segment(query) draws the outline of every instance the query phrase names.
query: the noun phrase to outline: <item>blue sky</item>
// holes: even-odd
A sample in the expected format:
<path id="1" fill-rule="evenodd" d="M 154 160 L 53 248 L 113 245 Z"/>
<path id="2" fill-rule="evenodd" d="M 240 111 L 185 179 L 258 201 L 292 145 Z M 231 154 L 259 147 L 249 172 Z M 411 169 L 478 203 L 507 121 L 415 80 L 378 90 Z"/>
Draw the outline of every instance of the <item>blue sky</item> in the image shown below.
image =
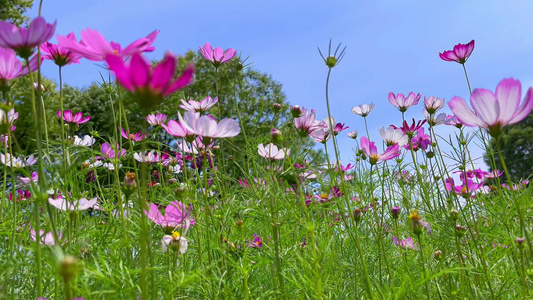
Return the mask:
<path id="1" fill-rule="evenodd" d="M 364 131 L 363 119 L 349 112 L 352 106 L 374 102 L 377 106 L 368 119 L 371 140 L 379 141 L 378 128 L 401 122 L 401 115 L 387 100 L 388 91 L 407 93 L 412 91 L 447 99 L 456 96 L 468 97 L 468 90 L 460 64 L 441 61 L 437 53 L 450 49 L 456 44 L 476 39 L 476 49 L 467 64 L 472 86 L 494 90 L 500 79 L 511 77 L 521 80 L 524 88 L 533 85 L 533 39 L 529 38 L 533 29 L 533 23 L 529 22 L 533 5 L 532 1 L 378 1 L 199 1 L 165 0 L 143 1 L 132 0 L 90 1 L 44 1 L 42 15 L 49 21 L 58 20 L 57 33 L 64 34 L 74 31 L 79 39 L 80 32 L 87 27 L 98 30 L 110 40 L 126 45 L 156 29 L 161 31 L 155 44 L 156 50 L 147 57 L 159 60 L 167 50 L 180 54 L 209 42 L 213 45 L 225 48 L 233 47 L 245 57 L 250 55 L 254 68 L 272 75 L 275 80 L 281 83 L 290 103 L 316 109 L 320 118 L 326 117 L 324 88 L 327 70 L 317 52 L 317 46 L 326 49 L 330 38 L 347 46 L 347 53 L 341 64 L 333 70 L 330 88 L 330 95 L 333 117 L 354 129 Z M 70 85 L 85 86 L 98 79 L 100 68 L 85 59 L 80 65 L 73 65 L 64 69 L 64 81 Z M 350 161 L 354 142 L 344 135 L 339 135 L 343 161 Z M 45 76 L 57 80 L 57 69 L 49 62 L 42 68 Z M 407 117 L 422 118 L 422 104 L 407 111 Z M 446 136 L 455 130 L 440 126 L 436 131 Z M 38 15 L 35 6 L 29 13 L 30 17 Z M 474 156 L 481 156 L 482 150 L 474 150 Z"/>

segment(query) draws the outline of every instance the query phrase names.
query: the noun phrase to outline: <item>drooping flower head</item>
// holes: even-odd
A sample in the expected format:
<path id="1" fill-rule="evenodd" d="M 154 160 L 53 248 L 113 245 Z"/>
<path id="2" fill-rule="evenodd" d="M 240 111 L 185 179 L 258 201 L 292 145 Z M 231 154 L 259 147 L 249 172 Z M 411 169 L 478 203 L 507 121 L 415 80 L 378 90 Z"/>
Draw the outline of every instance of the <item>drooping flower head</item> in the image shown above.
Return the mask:
<path id="1" fill-rule="evenodd" d="M 79 43 L 69 35 L 70 36 L 65 36 L 57 35 L 57 40 L 62 47 L 90 60 L 95 61 L 105 61 L 108 55 L 113 55 L 122 58 L 129 57 L 136 53 L 151 52 L 155 50 L 155 49 L 152 45 L 157 37 L 159 31 L 155 30 L 144 38 L 140 38 L 129 45 L 126 48 L 122 49 L 121 45 L 113 41 L 109 42 L 98 31 L 88 28 L 80 33 L 82 39 Z"/>
<path id="2" fill-rule="evenodd" d="M 205 59 L 213 63 L 214 66 L 217 67 L 224 63 L 228 62 L 232 58 L 235 56 L 236 52 L 233 48 L 230 48 L 225 51 L 221 48 L 217 46 L 214 50 L 210 43 L 206 42 L 203 47 L 199 47 L 200 52 Z"/>
<path id="3" fill-rule="evenodd" d="M 373 165 L 381 161 L 389 160 L 395 158 L 400 155 L 399 150 L 399 146 L 396 144 L 388 147 L 385 152 L 380 155 L 378 154 L 377 149 L 374 142 L 370 142 L 368 138 L 364 137 L 361 137 L 361 149 L 365 155 L 369 156 L 369 162 Z"/>
<path id="4" fill-rule="evenodd" d="M 391 92 L 388 95 L 388 99 L 391 104 L 395 107 L 402 112 L 404 112 L 409 108 L 418 104 L 421 97 L 421 95 L 419 94 L 415 94 L 414 92 L 410 92 L 407 97 L 402 93 L 395 94 Z"/>
<path id="5" fill-rule="evenodd" d="M 77 53 L 75 53 L 63 46 L 61 42 L 56 45 L 49 42 L 47 42 L 41 45 L 41 50 L 43 54 L 42 57 L 45 59 L 51 60 L 60 67 L 74 63 L 78 63 L 82 56 Z M 71 32 L 65 37 L 75 42 L 77 42 L 74 32 Z"/>
<path id="6" fill-rule="evenodd" d="M 453 61 L 458 63 L 463 64 L 465 63 L 473 51 L 475 46 L 475 42 L 476 41 L 472 40 L 469 43 L 465 44 L 460 44 L 460 43 L 454 46 L 453 50 L 444 51 L 443 53 L 439 53 L 439 56 L 442 60 L 451 62 Z"/>
<path id="7" fill-rule="evenodd" d="M 123 87 L 134 94 L 140 106 L 147 109 L 159 104 L 162 100 L 178 90 L 192 83 L 193 79 L 194 67 L 190 64 L 179 78 L 174 79 L 174 75 L 176 71 L 177 61 L 176 57 L 171 53 L 167 52 L 163 60 L 154 67 L 139 53 L 134 53 L 128 65 L 126 65 L 122 58 L 118 56 L 109 54 L 106 57 L 106 62 L 108 63 L 110 70 L 114 72 L 117 80 Z"/>
<path id="8" fill-rule="evenodd" d="M 28 28 L 20 28 L 13 24 L 0 20 L 0 48 L 6 48 L 14 50 L 21 58 L 28 59 L 33 54 L 35 47 L 36 47 L 48 41 L 53 36 L 56 27 L 57 21 L 52 24 L 46 23 L 45 19 L 41 17 L 37 17 L 31 21 Z"/>
<path id="9" fill-rule="evenodd" d="M 351 111 L 355 114 L 364 117 L 368 116 L 373 109 L 375 108 L 375 104 L 372 103 L 370 104 L 361 105 L 353 107 Z"/>
<path id="10" fill-rule="evenodd" d="M 187 111 L 191 111 L 203 113 L 210 109 L 212 107 L 218 102 L 218 97 L 212 98 L 208 96 L 201 100 L 202 101 L 188 100 L 188 101 L 181 99 L 182 104 L 179 107 Z"/>
<path id="11" fill-rule="evenodd" d="M 494 137 L 499 137 L 502 127 L 520 122 L 522 120 L 529 115 L 533 108 L 533 87 L 528 89 L 523 101 L 520 104 L 520 99 L 522 92 L 520 81 L 510 78 L 501 80 L 496 89 L 495 93 L 486 89 L 475 89 L 470 98 L 471 105 L 473 110 L 470 109 L 463 98 L 457 97 L 453 97 L 448 105 L 454 114 L 461 123 L 467 126 L 484 128 Z"/>
<path id="12" fill-rule="evenodd" d="M 0 47 L 0 91 L 8 91 L 10 87 L 9 82 L 13 79 L 21 77 L 29 73 L 28 66 L 22 66 L 21 62 L 18 60 L 14 51 L 9 49 L 5 49 Z M 39 63 L 36 55 L 30 61 L 30 68 L 32 71 L 37 70 Z"/>

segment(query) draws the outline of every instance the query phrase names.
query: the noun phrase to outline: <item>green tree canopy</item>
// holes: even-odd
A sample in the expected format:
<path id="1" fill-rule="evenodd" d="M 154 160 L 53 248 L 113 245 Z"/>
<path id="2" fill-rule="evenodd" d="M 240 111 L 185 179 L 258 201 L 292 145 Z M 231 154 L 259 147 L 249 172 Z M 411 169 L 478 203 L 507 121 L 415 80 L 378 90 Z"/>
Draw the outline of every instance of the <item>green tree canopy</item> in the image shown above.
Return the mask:
<path id="1" fill-rule="evenodd" d="M 32 0 L 0 0 L 0 20 L 4 20 L 15 24 L 20 25 L 27 21 L 29 18 L 23 15 L 27 9 L 31 7 L 34 1 Z"/>

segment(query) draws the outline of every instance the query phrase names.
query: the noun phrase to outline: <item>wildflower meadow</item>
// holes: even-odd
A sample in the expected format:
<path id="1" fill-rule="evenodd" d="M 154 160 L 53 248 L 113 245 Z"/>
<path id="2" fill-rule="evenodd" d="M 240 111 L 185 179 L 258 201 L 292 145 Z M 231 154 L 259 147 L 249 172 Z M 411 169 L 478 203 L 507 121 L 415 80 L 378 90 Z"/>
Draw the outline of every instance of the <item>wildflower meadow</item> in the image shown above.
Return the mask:
<path id="1" fill-rule="evenodd" d="M 155 50 L 159 34 L 170 28 L 140 33 L 138 39 L 122 45 L 89 26 L 80 32 L 57 32 L 57 22 L 40 15 L 23 24 L 0 20 L 0 196 L 0 299 L 530 299 L 533 295 L 533 229 L 531 166 L 521 168 L 528 174 L 519 176 L 510 156 L 516 146 L 507 142 L 512 128 L 525 123 L 533 108 L 533 88 L 524 85 L 522 79 L 503 76 L 496 86 L 471 86 L 468 60 L 476 54 L 476 40 L 459 41 L 433 56 L 443 67 L 453 65 L 466 86 L 451 99 L 400 90 L 370 101 L 353 98 L 351 119 L 336 119 L 330 109 L 340 104 L 330 95 L 336 73 L 351 49 L 326 38 L 316 53 L 316 60 L 323 64 L 324 91 L 320 107 L 312 107 L 305 101 L 288 103 L 268 77 L 252 69 L 249 58 L 236 48 L 226 49 L 210 43 L 189 46 L 195 50 L 177 55 L 170 50 L 153 62 L 145 54 Z M 88 59 L 102 67 L 96 85 L 80 91 L 63 83 L 63 70 Z M 403 122 L 382 124 L 377 140 L 367 124 L 386 106 L 392 106 Z M 59 82 L 50 81 L 40 72 L 42 64 L 56 65 Z M 341 153 L 340 136 L 350 137 L 352 152 Z M 480 164 L 472 154 L 472 148 L 484 150 L 486 164 Z"/>

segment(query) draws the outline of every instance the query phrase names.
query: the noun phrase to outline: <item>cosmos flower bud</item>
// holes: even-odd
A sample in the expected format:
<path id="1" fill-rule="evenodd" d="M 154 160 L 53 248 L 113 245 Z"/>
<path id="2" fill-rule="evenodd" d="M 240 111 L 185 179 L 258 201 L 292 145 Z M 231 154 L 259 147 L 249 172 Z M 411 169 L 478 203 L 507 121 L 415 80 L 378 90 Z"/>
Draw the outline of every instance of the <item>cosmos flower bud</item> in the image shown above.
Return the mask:
<path id="1" fill-rule="evenodd" d="M 438 261 L 440 262 L 442 260 L 443 256 L 442 251 L 438 250 L 434 252 L 434 258 Z"/>
<path id="2" fill-rule="evenodd" d="M 136 178 L 135 173 L 131 172 L 127 172 L 124 179 L 124 186 L 127 188 L 131 188 L 133 189 L 137 187 Z"/>
<path id="3" fill-rule="evenodd" d="M 281 111 L 282 107 L 280 103 L 274 103 L 273 105 L 273 109 L 275 114 L 279 113 Z"/>
<path id="4" fill-rule="evenodd" d="M 302 115 L 302 111 L 300 107 L 297 105 L 295 105 L 290 108 L 291 115 L 292 113 L 293 118 L 298 118 Z"/>
<path id="5" fill-rule="evenodd" d="M 398 219 L 401 212 L 401 209 L 397 206 L 393 206 L 391 210 L 391 214 L 394 219 Z"/>
<path id="6" fill-rule="evenodd" d="M 337 58 L 334 56 L 328 56 L 325 61 L 325 63 L 328 68 L 332 68 L 336 66 L 337 64 Z"/>
<path id="7" fill-rule="evenodd" d="M 360 222 L 362 214 L 361 210 L 359 209 L 355 209 L 353 215 L 356 222 Z"/>
<path id="8" fill-rule="evenodd" d="M 466 232 L 466 230 L 467 230 L 465 226 L 457 225 L 455 227 L 455 232 L 456 236 L 460 238 L 464 236 Z"/>
<path id="9" fill-rule="evenodd" d="M 68 256 L 64 257 L 62 261 L 60 261 L 59 270 L 60 275 L 62 276 L 65 282 L 68 282 L 75 277 L 78 271 L 78 267 L 79 265 L 77 260 L 74 256 L 66 255 Z"/>
<path id="10" fill-rule="evenodd" d="M 523 244 L 525 240 L 524 238 L 518 237 L 516 240 L 518 247 L 518 248 L 522 249 L 523 248 Z"/>
<path id="11" fill-rule="evenodd" d="M 271 131 L 271 139 L 274 144 L 279 145 L 283 140 L 283 135 L 281 131 L 275 128 L 272 128 Z"/>
<path id="12" fill-rule="evenodd" d="M 454 209 L 453 209 L 448 213 L 450 214 L 450 218 L 454 221 L 457 221 L 459 218 L 459 211 L 458 211 Z"/>

